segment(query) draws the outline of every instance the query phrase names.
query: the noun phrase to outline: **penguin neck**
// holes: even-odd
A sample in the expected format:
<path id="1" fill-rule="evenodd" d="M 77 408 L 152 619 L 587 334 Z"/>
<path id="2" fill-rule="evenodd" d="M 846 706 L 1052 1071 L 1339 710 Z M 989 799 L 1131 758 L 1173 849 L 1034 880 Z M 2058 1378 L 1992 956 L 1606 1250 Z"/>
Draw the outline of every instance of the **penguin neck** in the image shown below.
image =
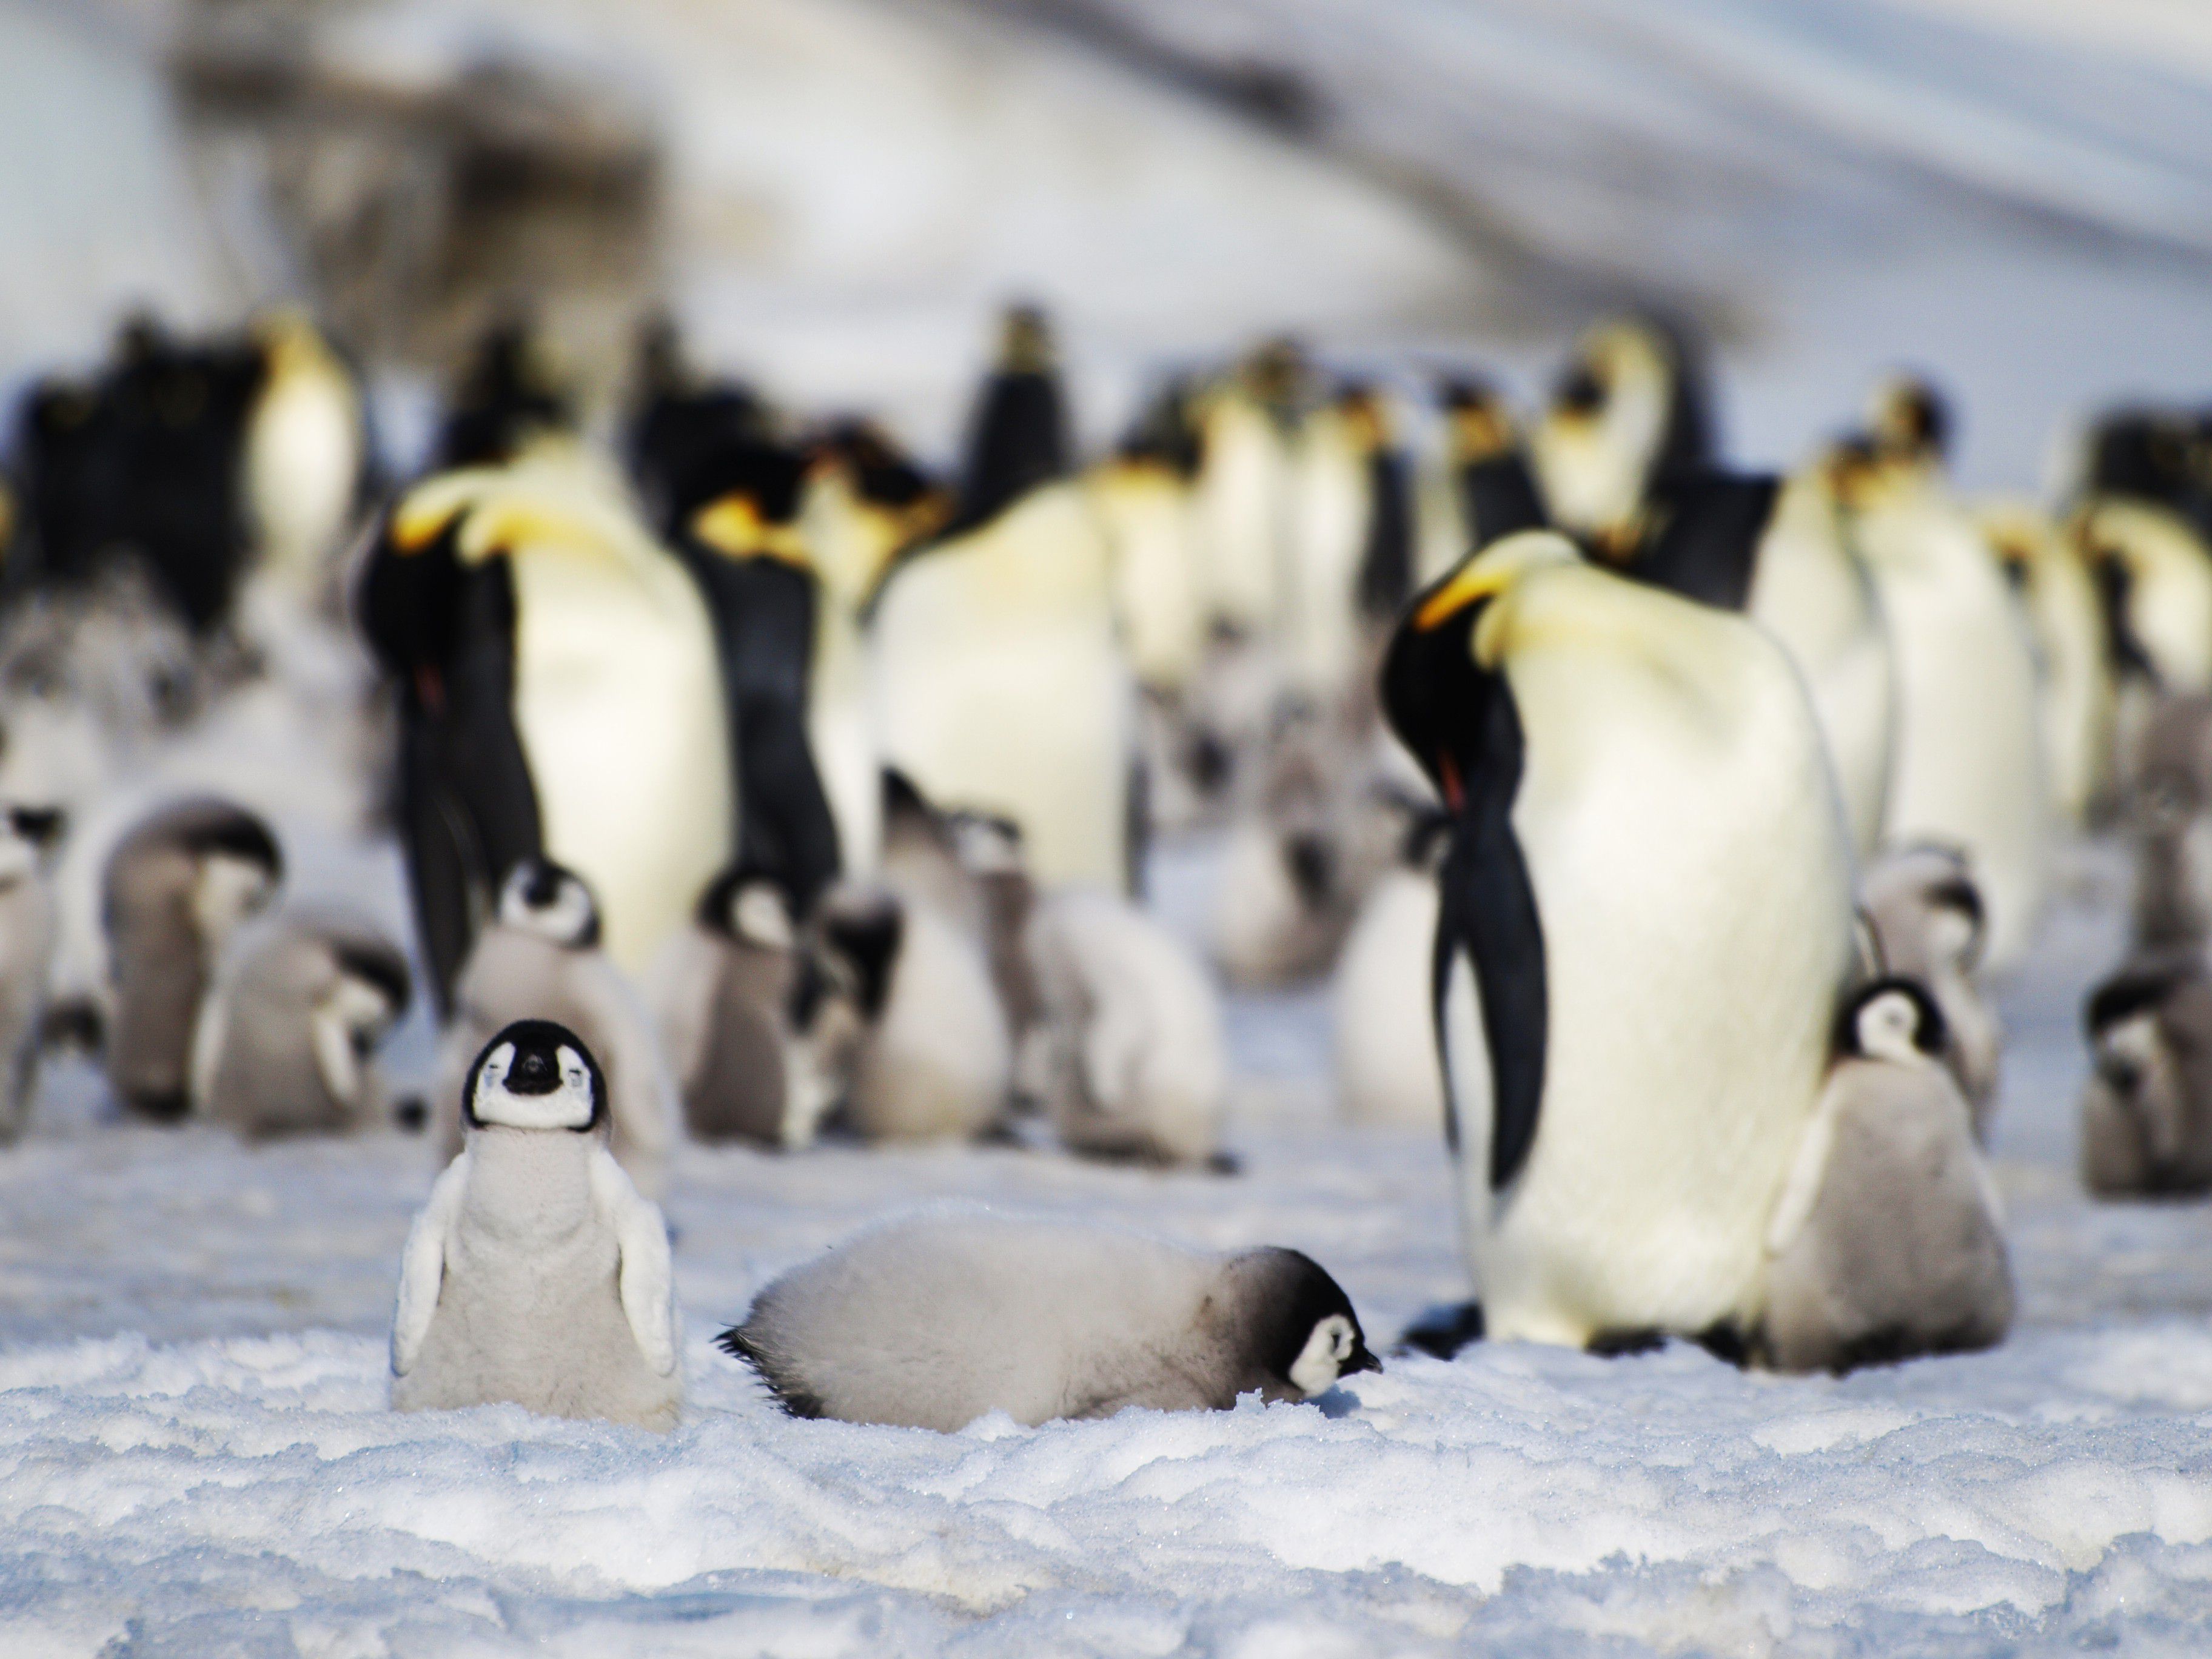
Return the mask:
<path id="1" fill-rule="evenodd" d="M 592 1152 L 602 1143 L 598 1136 L 564 1130 L 523 1130 L 493 1125 L 470 1130 L 467 1210 L 472 1221 L 485 1231 L 505 1237 L 559 1237 L 572 1232 L 589 1218 L 593 1210 L 589 1173 Z"/>

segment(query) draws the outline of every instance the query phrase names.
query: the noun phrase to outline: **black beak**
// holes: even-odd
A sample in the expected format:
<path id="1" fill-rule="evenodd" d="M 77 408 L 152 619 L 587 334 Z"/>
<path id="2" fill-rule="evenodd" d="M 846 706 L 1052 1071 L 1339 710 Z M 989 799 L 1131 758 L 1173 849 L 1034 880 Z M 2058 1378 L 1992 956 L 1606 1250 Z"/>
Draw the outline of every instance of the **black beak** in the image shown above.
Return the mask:
<path id="1" fill-rule="evenodd" d="M 1362 1372 L 1381 1372 L 1383 1368 L 1382 1361 L 1365 1344 L 1363 1338 L 1356 1340 L 1353 1352 L 1340 1367 L 1340 1377 Z"/>

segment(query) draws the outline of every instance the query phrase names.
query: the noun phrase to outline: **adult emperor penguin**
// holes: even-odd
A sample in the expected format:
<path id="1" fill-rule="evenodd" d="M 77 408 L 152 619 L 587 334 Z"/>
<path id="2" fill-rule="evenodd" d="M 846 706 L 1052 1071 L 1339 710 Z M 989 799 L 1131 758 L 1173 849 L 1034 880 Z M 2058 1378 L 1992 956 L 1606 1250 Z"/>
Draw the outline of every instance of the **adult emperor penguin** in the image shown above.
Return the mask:
<path id="1" fill-rule="evenodd" d="M 246 933 L 216 979 L 195 1030 L 191 1073 L 192 1107 L 197 1115 L 227 1124 L 251 1139 L 299 1133 L 351 1133 L 386 1121 L 390 1109 L 374 1054 L 408 1006 L 411 982 L 404 954 L 373 925 L 341 914 L 303 910 L 278 915 Z"/>
<path id="2" fill-rule="evenodd" d="M 2002 562 L 2024 610 L 2036 649 L 2039 712 L 2053 807 L 2064 823 L 2078 830 L 2111 793 L 2115 692 L 2107 647 L 2110 634 L 2094 572 L 2075 536 L 2063 534 L 2040 507 L 2026 501 L 1985 501 L 1977 511 L 1978 524 Z"/>
<path id="3" fill-rule="evenodd" d="M 1579 1345 L 1662 1331 L 1741 1339 L 1759 1315 L 1765 1224 L 1821 1084 L 1832 1011 L 1853 958 L 1852 858 L 1832 771 L 1799 676 L 1778 645 L 1754 624 L 1592 567 L 1559 535 L 1530 532 L 1498 542 L 1414 600 L 1385 661 L 1382 692 L 1393 728 L 1437 787 L 1454 821 L 1441 881 L 1433 988 L 1469 1265 L 1490 1334 Z"/>
<path id="4" fill-rule="evenodd" d="M 1970 1128 L 1966 1104 L 1946 1066 L 1942 1018 L 1933 1000 L 1911 979 L 1881 979 L 1852 996 L 1839 1019 L 1838 1054 L 1767 1231 L 1768 1289 L 1759 1357 L 1780 1370 L 1844 1371 L 1859 1365 L 1990 1347 L 2002 1339 L 2013 1319 L 2014 1300 L 1997 1193 Z"/>
<path id="5" fill-rule="evenodd" d="M 1999 971 L 2018 961 L 2033 937 L 2048 885 L 2050 808 L 2033 665 L 2027 634 L 1996 556 L 1970 516 L 1952 499 L 1933 460 L 1914 451 L 1858 451 L 1839 483 L 1856 544 L 1872 573 L 1890 638 L 1896 682 L 1896 746 L 1882 839 L 1890 843 L 1936 842 L 1959 847 L 1972 860 L 1988 914 L 1987 966 Z"/>
<path id="6" fill-rule="evenodd" d="M 1389 410 L 1378 387 L 1355 380 L 1303 416 L 1291 448 L 1286 560 L 1279 617 L 1280 641 L 1291 690 L 1323 707 L 1335 707 L 1367 669 L 1370 635 L 1394 617 L 1410 593 L 1413 560 L 1411 501 L 1406 458 L 1391 434 Z"/>
<path id="7" fill-rule="evenodd" d="M 792 1415 L 953 1431 L 995 1410 L 1030 1426 L 1060 1419 L 1104 1418 L 1131 1407 L 1164 1411 L 1231 1408 L 1244 1393 L 1295 1403 L 1326 1392 L 1346 1376 L 1380 1369 L 1344 1290 L 1303 1253 L 1273 1247 L 1214 1255 L 1113 1229 L 982 1212 L 923 1214 L 873 1226 L 781 1276 L 759 1292 L 744 1322 L 718 1339 L 724 1350 L 749 1363 Z"/>
<path id="8" fill-rule="evenodd" d="M 619 969 L 600 948 L 600 921 L 590 887 L 574 872 L 540 859 L 519 862 L 503 885 L 495 921 L 479 934 L 456 988 L 453 1015 L 441 1043 L 438 1091 L 433 1105 L 448 1153 L 459 1150 L 464 1134 L 462 1077 L 491 1035 L 517 1018 L 551 1018 L 580 1033 L 605 1065 L 611 1152 L 641 1191 L 655 1198 L 662 1191 L 678 1114 L 676 1090 L 648 1015 Z"/>
<path id="9" fill-rule="evenodd" d="M 304 313 L 289 309 L 270 313 L 254 328 L 265 372 L 245 432 L 246 502 L 261 575 L 303 604 L 321 600 L 362 501 L 369 456 L 363 399 L 352 374 Z"/>
<path id="10" fill-rule="evenodd" d="M 48 977 L 57 929 L 49 861 L 65 825 L 63 815 L 56 810 L 15 805 L 0 810 L 0 1145 L 20 1137 L 33 1101 L 48 995 Z"/>
<path id="11" fill-rule="evenodd" d="M 804 1100 L 809 1070 L 801 1061 L 793 1014 L 804 970 L 788 900 L 781 884 L 763 872 L 739 866 L 720 878 L 702 895 L 693 925 L 672 940 L 656 965 L 648 994 L 691 1135 L 702 1141 L 742 1140 L 771 1147 L 800 1144 L 811 1133 L 821 1103 Z"/>
<path id="12" fill-rule="evenodd" d="M 1999 1079 L 2002 1028 L 1978 975 L 1985 937 L 1984 907 L 1966 858 L 1954 848 L 1924 845 L 1890 850 L 1866 867 L 1862 884 L 1862 907 L 1881 974 L 1911 979 L 1928 992 L 1942 1014 L 1942 1060 L 1950 1068 L 1971 1110 L 1975 1136 L 1985 1142 Z"/>
<path id="13" fill-rule="evenodd" d="M 2094 1067 L 2084 1097 L 2081 1156 L 2083 1181 L 2092 1193 L 2105 1197 L 2212 1191 L 2212 974 L 2201 948 L 2140 951 L 2094 992 L 2085 1016 Z"/>
<path id="14" fill-rule="evenodd" d="M 874 606 L 875 695 L 886 758 L 941 805 L 1005 816 L 1019 825 L 1039 880 L 1129 884 L 1134 695 L 1113 615 L 1111 547 L 1080 483 L 1048 470 L 1066 454 L 1064 437 L 1035 428 L 1058 410 L 1042 394 L 1042 337 L 1018 315 L 1008 324 L 1005 364 L 981 399 L 954 523 L 942 537 L 912 551 L 888 572 Z"/>
<path id="15" fill-rule="evenodd" d="M 694 457 L 686 476 L 672 485 L 670 540 L 698 583 L 714 626 L 739 807 L 737 861 L 777 879 L 802 918 L 841 867 L 838 827 L 814 759 L 809 732 L 812 671 L 825 597 L 797 520 L 805 463 L 797 452 L 768 441 L 737 441 Z"/>
<path id="16" fill-rule="evenodd" d="M 1609 556 L 1625 557 L 1643 532 L 1638 520 L 1647 501 L 1664 480 L 1708 463 L 1712 447 L 1703 364 L 1687 334 L 1652 317 L 1624 317 L 1596 324 L 1582 336 L 1531 438 L 1531 456 L 1550 522 Z"/>
<path id="17" fill-rule="evenodd" d="M 1186 691 L 1200 670 L 1207 637 L 1207 606 L 1197 550 L 1198 523 L 1193 488 L 1203 451 L 1189 405 L 1194 392 L 1186 380 L 1177 377 L 1161 388 L 1109 459 L 1092 470 L 1087 483 L 1113 546 L 1115 604 L 1134 673 L 1148 696 L 1170 704 Z"/>
<path id="18" fill-rule="evenodd" d="M 618 480 L 572 441 L 547 438 L 505 466 L 460 469 L 418 483 L 391 512 L 363 575 L 360 611 L 370 641 L 402 686 L 402 794 L 410 865 L 426 955 L 441 1004 L 500 880 L 517 860 L 541 853 L 579 872 L 597 896 L 609 952 L 627 971 L 641 971 L 664 939 L 687 921 L 699 892 L 732 858 L 738 803 L 713 624 L 694 580 L 636 518 Z"/>
<path id="19" fill-rule="evenodd" d="M 658 1207 L 640 1194 L 607 1148 L 608 1087 L 586 1042 L 560 1024 L 533 1018 L 503 1027 L 468 1068 L 457 1114 L 467 1126 L 465 1148 L 439 1178 L 404 1248 L 391 1348 L 394 1410 L 436 1410 L 506 1402 L 550 1416 L 600 1419 L 664 1432 L 676 1426 L 683 1397 L 668 1234 Z"/>
<path id="20" fill-rule="evenodd" d="M 283 878 L 283 860 L 275 838 L 260 817 L 225 800 L 192 797 L 158 809 L 125 835 L 109 854 L 101 884 L 112 1005 L 106 1052 L 109 1080 L 126 1107 L 155 1121 L 176 1122 L 188 1110 L 191 1058 L 203 1000 L 222 954 L 240 925 L 270 902 Z"/>
<path id="21" fill-rule="evenodd" d="M 1308 392 L 1309 368 L 1297 342 L 1282 337 L 1262 343 L 1240 368 L 1199 402 L 1196 416 L 1201 438 L 1202 465 L 1194 487 L 1209 618 L 1215 626 L 1240 636 L 1269 635 L 1280 625 L 1284 601 L 1292 436 Z"/>
<path id="22" fill-rule="evenodd" d="M 872 696 L 863 614 L 884 572 L 902 551 L 939 530 L 952 511 L 950 494 L 927 477 L 883 431 L 865 421 L 839 422 L 814 441 L 801 512 L 800 530 L 820 580 L 820 621 L 815 647 L 808 731 L 812 751 L 836 823 L 842 865 L 849 872 L 864 877 L 876 868 L 882 828 L 878 814 L 883 749 Z"/>

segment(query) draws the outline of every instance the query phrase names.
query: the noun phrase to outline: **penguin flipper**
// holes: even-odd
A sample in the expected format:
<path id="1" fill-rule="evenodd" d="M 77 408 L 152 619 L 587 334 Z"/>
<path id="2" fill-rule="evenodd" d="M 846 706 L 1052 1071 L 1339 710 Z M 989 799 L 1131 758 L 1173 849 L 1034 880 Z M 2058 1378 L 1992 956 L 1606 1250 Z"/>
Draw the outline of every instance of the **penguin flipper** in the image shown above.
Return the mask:
<path id="1" fill-rule="evenodd" d="M 1463 947 L 1471 960 L 1479 992 L 1482 1033 L 1491 1072 L 1490 1186 L 1501 1190 L 1518 1175 L 1535 1140 L 1545 1081 L 1548 1020 L 1546 951 L 1533 884 L 1510 819 L 1510 802 L 1493 799 L 1474 801 L 1456 836 L 1440 881 L 1447 902 L 1438 931 L 1435 988 L 1440 1030 L 1453 951 Z"/>
<path id="2" fill-rule="evenodd" d="M 618 1254 L 618 1291 L 626 1320 L 642 1357 L 656 1376 L 669 1376 L 677 1364 L 672 1260 L 665 1224 L 658 1208 L 641 1196 L 609 1152 L 602 1147 L 594 1150 L 590 1169 L 593 1197 L 616 1233 Z"/>
<path id="3" fill-rule="evenodd" d="M 434 1186 L 429 1199 L 410 1229 L 404 1250 L 391 1346 L 391 1368 L 395 1376 L 404 1376 L 413 1369 L 434 1316 L 442 1285 L 446 1243 L 465 1196 L 470 1155 L 465 1151 L 453 1160 Z"/>

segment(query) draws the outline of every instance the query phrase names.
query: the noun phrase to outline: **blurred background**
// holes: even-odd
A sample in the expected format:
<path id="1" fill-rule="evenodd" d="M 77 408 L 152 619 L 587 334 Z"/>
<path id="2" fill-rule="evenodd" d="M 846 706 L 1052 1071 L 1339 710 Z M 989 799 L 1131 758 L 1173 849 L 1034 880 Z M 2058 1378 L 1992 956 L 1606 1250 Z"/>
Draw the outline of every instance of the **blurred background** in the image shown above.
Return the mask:
<path id="1" fill-rule="evenodd" d="M 1957 471 L 1969 488 L 2041 484 L 2067 418 L 2117 398 L 2195 395 L 2212 356 L 2212 9 L 2183 0 L 0 0 L 0 384 L 97 357 L 125 308 L 144 305 L 176 326 L 233 323 L 271 298 L 306 299 L 371 373 L 382 441 L 404 473 L 427 435 L 433 385 L 458 346 L 502 302 L 529 294 L 580 370 L 611 391 L 636 316 L 656 303 L 674 310 L 701 361 L 750 373 L 772 395 L 816 408 L 867 406 L 931 459 L 948 457 L 998 304 L 1026 296 L 1054 311 L 1080 434 L 1103 444 L 1156 374 L 1267 331 L 1295 331 L 1326 359 L 1382 374 L 1474 357 L 1525 383 L 1592 314 L 1635 303 L 1692 319 L 1716 342 L 1725 450 L 1743 465 L 1790 465 L 1856 406 L 1875 369 L 1910 364 L 1951 388 L 1963 417 Z"/>

